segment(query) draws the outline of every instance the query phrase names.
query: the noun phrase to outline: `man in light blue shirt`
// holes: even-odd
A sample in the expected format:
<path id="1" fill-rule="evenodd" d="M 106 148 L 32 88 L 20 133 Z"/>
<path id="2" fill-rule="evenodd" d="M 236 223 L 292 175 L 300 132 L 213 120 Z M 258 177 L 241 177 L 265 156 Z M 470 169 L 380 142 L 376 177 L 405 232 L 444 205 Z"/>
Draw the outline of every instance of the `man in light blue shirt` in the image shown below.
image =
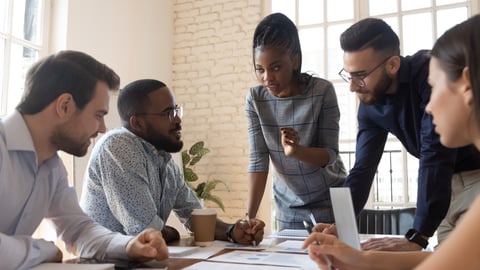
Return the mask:
<path id="1" fill-rule="evenodd" d="M 121 90 L 118 99 L 118 109 L 123 127 L 107 132 L 94 147 L 85 177 L 82 196 L 80 204 L 87 214 L 97 222 L 112 230 L 131 235 L 148 228 L 162 230 L 166 242 L 178 239 L 178 232 L 172 228 L 165 227 L 165 223 L 172 209 L 184 225 L 190 228 L 190 219 L 193 209 L 202 207 L 197 197 L 187 185 L 179 168 L 172 159 L 171 153 L 180 151 L 183 147 L 181 125 L 182 108 L 177 105 L 172 91 L 161 81 L 146 79 L 130 83 Z M 259 243 L 263 238 L 264 221 L 256 219 L 250 219 L 250 226 L 245 226 L 246 223 L 239 220 L 234 224 L 229 224 L 217 219 L 215 236 L 216 240 L 229 240 L 244 244 Z"/>
<path id="2" fill-rule="evenodd" d="M 24 95 L 15 112 L 0 120 L 0 269 L 27 269 L 44 262 L 62 262 L 62 253 L 54 243 L 30 237 L 44 217 L 51 220 L 55 226 L 57 234 L 66 244 L 68 250 L 85 258 L 105 259 L 160 260 L 168 256 L 167 248 L 160 232 L 153 230 L 146 230 L 134 238 L 115 233 L 93 222 L 79 207 L 74 189 L 68 186 L 66 169 L 57 153 L 58 149 L 77 156 L 85 155 L 91 140 L 100 132 L 105 132 L 104 116 L 108 113 L 109 90 L 119 89 L 119 77 L 114 71 L 84 53 L 72 51 L 63 51 L 45 58 L 36 63 L 27 74 Z"/>

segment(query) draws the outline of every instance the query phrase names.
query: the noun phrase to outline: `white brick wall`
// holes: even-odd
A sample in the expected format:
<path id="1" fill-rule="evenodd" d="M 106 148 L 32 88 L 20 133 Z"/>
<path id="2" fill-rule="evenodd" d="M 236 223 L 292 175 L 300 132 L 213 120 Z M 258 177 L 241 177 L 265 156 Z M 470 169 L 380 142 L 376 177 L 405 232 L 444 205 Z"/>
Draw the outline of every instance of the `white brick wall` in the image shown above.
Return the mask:
<path id="1" fill-rule="evenodd" d="M 184 116 L 182 124 L 185 147 L 189 147 L 196 141 L 203 140 L 211 151 L 197 166 L 197 171 L 202 180 L 215 178 L 225 180 L 232 191 L 227 192 L 224 186 L 219 185 L 214 193 L 223 199 L 227 212 L 217 209 L 220 218 L 229 222 L 245 216 L 248 182 L 247 176 L 248 156 L 248 144 L 247 129 L 244 111 L 245 96 L 249 88 L 257 83 L 254 76 L 252 61 L 252 40 L 254 29 L 262 17 L 262 1 L 252 0 L 178 0 L 174 2 L 173 74 L 171 87 L 175 93 L 178 103 L 184 105 Z M 207 203 L 211 207 L 215 206 Z"/>

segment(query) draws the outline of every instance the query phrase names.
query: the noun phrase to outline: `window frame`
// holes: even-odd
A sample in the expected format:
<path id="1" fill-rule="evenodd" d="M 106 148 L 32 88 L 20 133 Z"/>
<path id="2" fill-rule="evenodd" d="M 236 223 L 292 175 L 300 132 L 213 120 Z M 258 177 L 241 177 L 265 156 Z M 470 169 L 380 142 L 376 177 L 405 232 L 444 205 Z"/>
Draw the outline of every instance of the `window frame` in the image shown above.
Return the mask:
<path id="1" fill-rule="evenodd" d="M 14 2 L 17 0 L 5 0 L 7 8 L 5 23 L 5 32 L 0 28 L 0 41 L 5 40 L 3 55 L 4 56 L 3 60 L 0 64 L 3 65 L 3 75 L 0 74 L 4 78 L 0 78 L 1 83 L 0 88 L 0 117 L 4 116 L 12 112 L 14 107 L 18 104 L 9 104 L 9 94 L 20 89 L 10 89 L 11 81 L 11 75 L 13 67 L 12 58 L 12 49 L 13 45 L 30 48 L 38 51 L 37 58 L 32 63 L 45 56 L 48 54 L 50 32 L 49 34 L 51 8 L 52 0 L 42 0 L 39 6 L 41 10 L 39 15 L 40 19 L 39 23 L 40 23 L 39 31 L 40 39 L 38 45 L 34 42 L 18 37 L 13 34 L 14 10 Z M 25 73 L 31 65 L 29 65 L 24 70 Z M 17 82 L 23 86 L 24 82 Z"/>
<path id="2" fill-rule="evenodd" d="M 349 104 L 353 106 L 351 98 L 353 97 L 354 109 L 350 109 L 356 113 L 349 113 L 346 117 L 349 117 L 347 130 L 354 130 L 355 135 L 358 128 L 356 114 L 359 105 L 359 101 L 354 94 L 348 92 L 348 84 L 344 82 L 340 76 L 330 78 L 329 73 L 336 73 L 337 70 L 329 71 L 329 45 L 328 27 L 347 23 L 352 24 L 364 18 L 370 17 L 369 10 L 369 0 L 352 0 L 353 4 L 353 18 L 342 20 L 332 21 L 328 21 L 328 17 L 327 0 L 323 0 L 323 22 L 306 25 L 299 25 L 300 10 L 299 5 L 300 0 L 289 0 L 295 3 L 295 12 L 290 12 L 295 14 L 294 22 L 300 32 L 305 29 L 316 27 L 322 27 L 323 35 L 323 48 L 321 49 L 323 58 L 323 72 L 317 71 L 319 76 L 332 82 L 336 88 L 337 96 L 342 97 L 348 96 Z M 403 200 L 400 202 L 396 201 L 392 202 L 376 201 L 374 196 L 378 196 L 375 191 L 378 187 L 375 179 L 365 208 L 387 208 L 408 207 L 416 205 L 416 187 L 418 172 L 418 159 L 410 155 L 396 137 L 389 133 L 386 145 L 385 150 L 399 150 L 402 157 L 401 173 L 403 181 L 402 186 Z M 403 28 L 403 16 L 428 12 L 431 14 L 432 39 L 432 45 L 438 35 L 437 31 L 438 27 L 437 22 L 437 11 L 462 7 L 467 7 L 467 18 L 479 12 L 480 8 L 480 1 L 476 0 L 466 0 L 459 3 L 454 3 L 440 6 L 436 6 L 436 0 L 432 0 L 429 7 L 406 10 L 401 9 L 402 0 L 396 0 L 397 7 L 397 11 L 388 13 L 371 16 L 382 19 L 395 17 L 398 29 L 398 34 L 401 42 L 400 47 L 401 55 L 409 55 L 403 53 L 405 46 L 403 39 L 404 35 Z M 356 137 L 349 134 L 348 138 L 340 138 L 339 143 L 340 151 L 343 152 L 343 157 L 347 171 L 353 166 L 354 159 L 350 162 L 345 162 L 345 154 L 350 152 L 355 151 L 355 145 Z M 264 6 L 265 16 L 271 13 L 274 0 L 264 1 Z M 391 149 L 387 148 L 389 144 L 400 144 L 399 148 Z M 343 103 L 345 99 L 339 98 L 339 106 L 341 106 L 340 99 Z M 392 179 L 390 179 L 391 190 L 393 185 Z M 340 127 L 344 126 L 341 119 Z M 342 93 L 343 88 L 348 93 Z M 345 118 L 344 113 L 341 118 Z M 382 157 L 382 162 L 386 155 Z M 340 70 L 341 66 L 337 68 Z"/>

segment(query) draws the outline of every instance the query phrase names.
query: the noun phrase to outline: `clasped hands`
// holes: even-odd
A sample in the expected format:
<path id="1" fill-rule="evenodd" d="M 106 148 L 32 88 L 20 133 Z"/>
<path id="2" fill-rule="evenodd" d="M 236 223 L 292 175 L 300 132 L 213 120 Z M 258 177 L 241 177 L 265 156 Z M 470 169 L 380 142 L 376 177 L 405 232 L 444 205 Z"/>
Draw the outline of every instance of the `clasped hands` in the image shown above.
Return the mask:
<path id="1" fill-rule="evenodd" d="M 235 242 L 240 244 L 247 245 L 257 245 L 263 240 L 265 223 L 261 220 L 254 218 L 248 220 L 238 220 L 235 224 L 234 228 L 232 232 L 232 237 Z"/>

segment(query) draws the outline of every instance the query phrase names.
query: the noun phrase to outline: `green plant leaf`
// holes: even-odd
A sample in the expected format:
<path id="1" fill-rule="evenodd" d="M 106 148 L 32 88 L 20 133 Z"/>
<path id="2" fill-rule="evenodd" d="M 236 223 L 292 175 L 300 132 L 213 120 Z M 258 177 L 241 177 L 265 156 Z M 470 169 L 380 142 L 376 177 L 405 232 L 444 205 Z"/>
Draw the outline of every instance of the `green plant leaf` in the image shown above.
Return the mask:
<path id="1" fill-rule="evenodd" d="M 200 150 L 204 148 L 204 142 L 202 141 L 200 141 L 191 146 L 190 151 L 189 149 L 189 154 L 192 155 L 197 155 L 197 154 Z"/>
<path id="2" fill-rule="evenodd" d="M 200 198 L 205 198 L 203 197 L 206 184 L 205 182 L 201 182 L 203 183 L 198 184 L 194 191 L 195 191 L 196 195 Z"/>
<path id="3" fill-rule="evenodd" d="M 198 175 L 190 168 L 184 168 L 184 177 L 185 181 L 189 182 L 193 182 L 198 180 Z"/>
<path id="4" fill-rule="evenodd" d="M 190 166 L 193 166 L 194 165 L 201 160 L 202 156 L 198 155 L 197 155 L 193 157 L 190 163 Z"/>
<path id="5" fill-rule="evenodd" d="M 188 151 L 186 150 L 182 151 L 182 158 L 184 174 L 184 177 L 187 184 L 195 193 L 198 198 L 213 202 L 216 204 L 224 211 L 224 206 L 221 198 L 215 195 L 211 194 L 218 184 L 224 184 L 228 192 L 231 191 L 229 187 L 223 180 L 215 179 L 204 182 L 198 183 L 195 187 L 195 182 L 199 179 L 197 174 L 194 171 L 192 167 L 200 161 L 204 155 L 208 154 L 210 151 L 209 149 L 204 147 L 204 141 L 199 141 L 190 147 Z"/>
<path id="6" fill-rule="evenodd" d="M 211 201 L 218 205 L 222 210 L 223 211 L 225 212 L 225 209 L 222 201 L 220 197 L 210 194 L 209 195 L 204 197 L 203 199 L 207 201 Z"/>
<path id="7" fill-rule="evenodd" d="M 214 179 L 214 180 L 207 181 L 204 192 L 207 194 L 211 194 L 210 193 L 214 188 L 215 190 L 216 185 L 220 183 L 223 183 L 227 188 L 228 190 L 228 187 L 225 182 L 221 181 L 223 180 Z"/>
<path id="8" fill-rule="evenodd" d="M 189 154 L 188 154 L 186 150 L 185 150 L 183 151 L 182 152 L 182 162 L 184 169 L 187 166 L 191 159 Z"/>

